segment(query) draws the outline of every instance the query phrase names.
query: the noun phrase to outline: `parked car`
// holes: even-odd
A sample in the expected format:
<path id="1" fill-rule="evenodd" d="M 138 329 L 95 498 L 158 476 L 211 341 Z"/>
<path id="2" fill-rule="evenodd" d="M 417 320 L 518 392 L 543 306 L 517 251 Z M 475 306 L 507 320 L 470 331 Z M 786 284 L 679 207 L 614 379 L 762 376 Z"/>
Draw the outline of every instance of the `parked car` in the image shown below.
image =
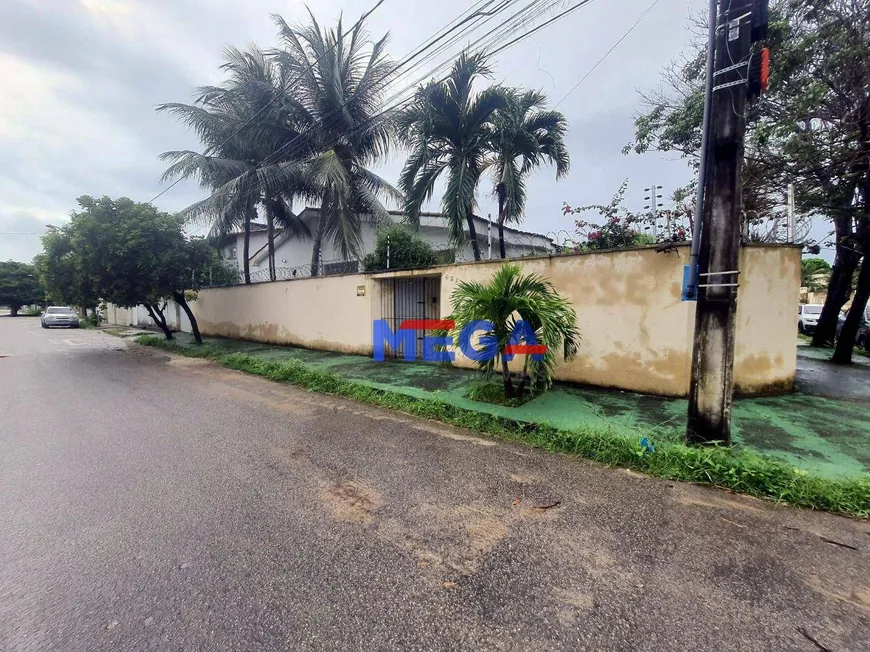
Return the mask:
<path id="1" fill-rule="evenodd" d="M 870 350 L 870 305 L 865 310 L 864 315 L 859 325 L 855 340 L 855 345 L 860 347 L 866 350 Z M 839 315 L 836 331 L 836 338 L 839 339 L 841 331 L 849 313 L 849 309 Z"/>
<path id="2" fill-rule="evenodd" d="M 811 304 L 800 304 L 798 315 L 798 332 L 804 334 L 809 334 L 814 332 L 817 326 L 819 318 L 821 314 L 823 306 Z"/>
<path id="3" fill-rule="evenodd" d="M 41 314 L 41 322 L 42 328 L 59 327 L 77 328 L 81 325 L 77 314 L 71 307 L 55 306 L 50 306 Z"/>

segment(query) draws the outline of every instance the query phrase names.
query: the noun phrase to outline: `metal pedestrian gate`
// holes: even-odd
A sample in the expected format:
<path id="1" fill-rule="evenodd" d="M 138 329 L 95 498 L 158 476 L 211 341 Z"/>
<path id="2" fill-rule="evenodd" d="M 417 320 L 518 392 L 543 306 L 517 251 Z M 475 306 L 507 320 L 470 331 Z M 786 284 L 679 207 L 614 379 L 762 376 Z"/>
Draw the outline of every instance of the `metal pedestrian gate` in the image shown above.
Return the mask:
<path id="1" fill-rule="evenodd" d="M 425 277 L 406 277 L 381 279 L 381 309 L 382 318 L 387 321 L 392 332 L 397 332 L 404 320 L 440 319 L 440 276 L 427 276 Z M 421 329 L 416 331 L 416 350 L 415 357 L 419 360 L 423 360 L 423 338 L 435 334 L 431 331 Z M 404 351 L 394 351 L 388 350 L 384 353 L 389 357 L 397 358 L 404 355 Z"/>

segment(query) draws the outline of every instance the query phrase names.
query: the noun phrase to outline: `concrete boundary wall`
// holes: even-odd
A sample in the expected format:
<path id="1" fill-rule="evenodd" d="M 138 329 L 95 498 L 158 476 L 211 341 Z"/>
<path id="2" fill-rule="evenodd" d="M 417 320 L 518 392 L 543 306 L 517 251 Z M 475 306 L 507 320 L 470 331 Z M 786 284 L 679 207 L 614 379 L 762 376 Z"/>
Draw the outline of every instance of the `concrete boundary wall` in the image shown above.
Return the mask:
<path id="1" fill-rule="evenodd" d="M 689 258 L 689 248 L 683 244 L 661 254 L 653 247 L 513 260 L 527 271 L 547 277 L 576 310 L 582 339 L 578 358 L 557 368 L 557 380 L 671 396 L 684 396 L 688 394 L 695 303 L 680 301 L 682 271 Z M 382 292 L 386 292 L 386 278 L 440 276 L 439 311 L 442 318 L 450 314 L 452 293 L 461 281 L 487 281 L 503 261 L 486 261 L 399 272 L 333 276 L 203 290 L 192 306 L 203 334 L 367 355 L 372 353 L 372 321 L 382 317 Z M 734 380 L 739 393 L 787 391 L 793 387 L 796 362 L 795 339 L 799 287 L 800 247 L 749 245 L 741 250 Z M 456 365 L 471 366 L 458 352 Z"/>

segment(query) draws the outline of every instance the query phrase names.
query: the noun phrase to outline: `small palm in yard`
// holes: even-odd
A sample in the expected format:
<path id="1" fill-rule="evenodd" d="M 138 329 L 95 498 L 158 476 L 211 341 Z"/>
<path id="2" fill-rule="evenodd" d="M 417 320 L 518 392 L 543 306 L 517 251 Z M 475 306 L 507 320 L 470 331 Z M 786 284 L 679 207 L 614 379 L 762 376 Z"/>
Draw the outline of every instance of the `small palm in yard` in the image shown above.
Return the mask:
<path id="1" fill-rule="evenodd" d="M 488 378 L 499 365 L 501 370 L 506 398 L 522 398 L 528 388 L 531 392 L 544 390 L 552 384 L 558 353 L 568 362 L 576 355 L 580 339 L 575 312 L 567 300 L 559 296 L 550 282 L 537 274 L 523 274 L 519 264 L 504 264 L 494 275 L 489 283 L 461 282 L 452 295 L 453 317 L 455 322 L 454 341 L 459 345 L 459 334 L 467 324 L 477 321 L 490 321 L 494 328 L 484 336 L 494 339 L 499 354 L 493 359 L 477 362 Z M 542 360 L 533 360 L 531 355 L 526 355 L 519 381 L 515 388 L 505 355 L 506 348 L 511 342 L 511 337 L 519 320 L 525 321 L 534 333 L 536 343 L 546 345 L 547 349 Z"/>

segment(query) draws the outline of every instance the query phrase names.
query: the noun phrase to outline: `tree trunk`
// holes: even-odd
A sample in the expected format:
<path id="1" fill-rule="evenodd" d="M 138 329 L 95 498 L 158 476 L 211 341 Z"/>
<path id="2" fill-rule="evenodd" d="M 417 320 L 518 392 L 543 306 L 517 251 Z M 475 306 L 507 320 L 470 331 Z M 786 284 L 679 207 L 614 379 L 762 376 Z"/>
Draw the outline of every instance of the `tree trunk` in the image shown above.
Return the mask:
<path id="1" fill-rule="evenodd" d="M 162 311 L 158 305 L 144 304 L 153 321 L 161 328 L 167 340 L 173 340 L 173 335 L 166 323 L 165 317 Z"/>
<path id="2" fill-rule="evenodd" d="M 500 256 L 502 259 L 506 259 L 506 252 L 504 236 L 505 210 L 504 203 L 505 205 L 505 198 L 503 197 L 503 193 L 499 193 L 498 237 L 499 239 L 499 246 Z"/>
<path id="3" fill-rule="evenodd" d="M 831 361 L 838 364 L 851 364 L 853 348 L 858 331 L 864 319 L 865 310 L 870 292 L 870 255 L 865 255 L 862 262 L 854 298 L 836 344 L 836 348 Z"/>
<path id="4" fill-rule="evenodd" d="M 827 346 L 834 341 L 836 330 L 841 309 L 848 300 L 852 291 L 852 279 L 860 259 L 859 255 L 852 249 L 851 243 L 846 240 L 852 235 L 851 216 L 848 212 L 838 216 L 834 220 L 835 227 L 836 251 L 826 298 L 812 341 L 812 346 Z"/>
<path id="5" fill-rule="evenodd" d="M 266 207 L 267 227 L 268 253 L 269 277 L 271 281 L 276 281 L 275 256 L 274 229 L 274 215 L 271 205 L 267 203 Z"/>
<path id="6" fill-rule="evenodd" d="M 184 292 L 173 292 L 173 297 L 176 303 L 183 309 L 189 320 L 196 344 L 199 345 L 203 344 L 202 338 L 197 321 L 184 295 Z"/>
<path id="7" fill-rule="evenodd" d="M 17 317 L 21 306 L 14 305 L 10 305 L 10 316 L 13 317 Z"/>
<path id="8" fill-rule="evenodd" d="M 469 230 L 469 236 L 470 238 L 475 261 L 481 261 L 481 254 L 479 244 L 476 235 L 476 230 L 473 219 L 473 212 L 469 211 L 467 218 L 467 223 Z"/>
<path id="9" fill-rule="evenodd" d="M 245 284 L 250 284 L 250 259 L 249 261 L 251 223 L 252 219 L 251 210 L 248 210 L 245 215 L 244 226 L 243 262 L 244 280 Z"/>
<path id="10" fill-rule="evenodd" d="M 312 277 L 319 276 L 320 256 L 324 229 L 325 221 L 325 216 L 320 215 L 317 231 L 315 236 L 311 262 L 311 272 L 310 274 Z"/>
<path id="11" fill-rule="evenodd" d="M 505 397 L 508 398 L 515 398 L 515 393 L 511 378 L 508 363 L 503 354 L 500 356 L 501 360 Z"/>
<path id="12" fill-rule="evenodd" d="M 516 398 L 521 399 L 524 397 L 527 385 L 531 379 L 528 373 L 528 369 L 531 358 L 531 354 L 526 354 L 522 372 L 520 382 L 516 390 Z"/>

